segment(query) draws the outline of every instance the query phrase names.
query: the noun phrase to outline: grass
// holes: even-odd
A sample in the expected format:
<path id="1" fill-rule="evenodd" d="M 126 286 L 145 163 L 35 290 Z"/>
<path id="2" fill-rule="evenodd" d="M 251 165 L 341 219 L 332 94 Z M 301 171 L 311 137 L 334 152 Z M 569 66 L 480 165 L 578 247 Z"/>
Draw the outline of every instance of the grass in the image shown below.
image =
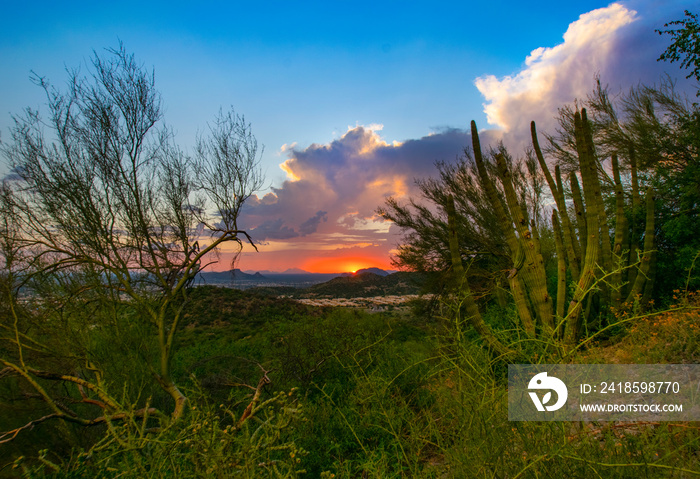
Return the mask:
<path id="1" fill-rule="evenodd" d="M 511 422 L 507 418 L 507 379 L 503 365 L 495 363 L 472 334 L 456 334 L 450 326 L 413 315 L 371 314 L 356 310 L 307 308 L 296 303 L 214 288 L 196 292 L 174 363 L 181 384 L 187 385 L 190 407 L 185 420 L 161 431 L 146 433 L 147 422 L 132 421 L 116 426 L 87 448 L 75 449 L 70 458 L 40 451 L 5 465 L 0 474 L 9 477 L 221 477 L 450 478 L 481 477 L 505 478 L 580 477 L 617 478 L 700 477 L 700 428 L 698 424 Z M 573 362 L 667 363 L 698 362 L 699 316 L 696 297 L 685 298 L 690 309 L 652 315 L 626 322 L 601 344 L 591 343 L 573 358 Z M 240 417 L 254 394 L 247 385 L 256 385 L 264 369 L 273 383 L 264 388 L 251 420 L 239 425 Z M 511 310 L 491 310 L 489 320 L 512 325 Z M 35 434 L 46 434 L 43 424 Z"/>

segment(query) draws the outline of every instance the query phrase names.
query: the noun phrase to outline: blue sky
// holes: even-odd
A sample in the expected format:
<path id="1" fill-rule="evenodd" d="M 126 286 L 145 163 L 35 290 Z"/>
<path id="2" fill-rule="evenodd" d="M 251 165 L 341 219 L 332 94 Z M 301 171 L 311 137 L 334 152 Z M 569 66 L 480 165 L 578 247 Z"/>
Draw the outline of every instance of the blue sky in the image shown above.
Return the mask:
<path id="1" fill-rule="evenodd" d="M 682 16 L 683 9 L 699 10 L 697 2 L 644 0 L 621 2 L 616 10 L 606 1 L 558 1 L 424 2 L 341 3 L 337 2 L 146 2 L 5 2 L 0 20 L 0 131 L 7 140 L 11 114 L 26 106 L 39 107 L 43 100 L 41 91 L 28 81 L 31 69 L 59 86 L 66 80 L 65 67 L 85 66 L 93 51 L 116 46 L 119 40 L 147 66 L 153 68 L 166 108 L 166 122 L 175 128 L 180 146 L 191 147 L 195 135 L 221 108 L 232 106 L 252 123 L 254 134 L 265 147 L 263 162 L 270 188 L 251 207 L 249 228 L 259 230 L 261 241 L 272 241 L 268 257 L 293 254 L 317 232 L 301 235 L 310 220 L 328 235 L 340 234 L 337 228 L 347 224 L 346 235 L 356 234 L 352 254 L 385 256 L 397 239 L 380 226 L 372 230 L 371 207 L 339 193 L 339 178 L 325 186 L 338 205 L 334 210 L 329 196 L 315 196 L 315 201 L 291 195 L 296 187 L 280 166 L 283 162 L 312 177 L 331 179 L 322 153 L 346 141 L 375 144 L 388 159 L 410 150 L 407 157 L 365 168 L 349 167 L 344 174 L 359 178 L 365 171 L 396 168 L 395 176 L 363 178 L 381 190 L 372 200 L 379 203 L 387 194 L 410 194 L 410 174 L 430 174 L 430 166 L 436 159 L 451 159 L 458 153 L 437 145 L 435 151 L 417 148 L 419 141 L 433 134 L 453 146 L 455 129 L 465 129 L 473 118 L 481 127 L 511 130 L 518 121 L 545 120 L 556 112 L 556 106 L 589 92 L 595 71 L 614 87 L 624 89 L 640 81 L 655 82 L 664 68 L 677 75 L 677 67 L 655 63 L 665 44 L 652 30 Z M 298 218 L 281 206 L 262 208 L 284 196 L 290 208 L 304 201 L 308 206 Z M 332 156 L 335 164 L 350 165 L 348 157 Z M 345 138 L 354 127 L 363 127 L 360 135 Z M 383 239 L 368 237 L 367 231 L 383 232 Z M 417 147 L 390 148 L 394 141 Z M 557 70 L 557 78 L 549 82 L 550 68 Z M 275 228 L 298 236 L 270 233 Z M 326 255 L 345 254 L 342 248 Z M 605 13 L 585 17 L 592 10 Z M 421 160 L 410 156 L 423 151 Z"/>
<path id="2" fill-rule="evenodd" d="M 9 113 L 42 101 L 41 92 L 28 81 L 30 69 L 60 84 L 65 78 L 63 68 L 79 66 L 96 50 L 117 45 L 118 38 L 148 66 L 153 66 L 167 107 L 167 121 L 175 126 L 185 144 L 222 107 L 233 106 L 250 120 L 261 143 L 265 144 L 270 180 L 276 183 L 284 179 L 276 155 L 282 145 L 295 142 L 300 146 L 329 141 L 357 124 L 384 124 L 383 136 L 390 141 L 421 137 L 442 126 L 464 127 L 472 118 L 484 123 L 483 98 L 473 86 L 474 79 L 484 74 L 505 75 L 517 70 L 532 49 L 558 43 L 566 26 L 584 12 L 607 5 L 604 1 L 566 2 L 539 2 L 536 9 L 528 2 L 413 2 L 355 3 L 334 2 L 245 2 L 209 3 L 153 2 L 142 5 L 136 2 L 7 2 L 1 19 L 0 61 L 4 68 L 0 86 L 0 124 L 5 137 Z"/>

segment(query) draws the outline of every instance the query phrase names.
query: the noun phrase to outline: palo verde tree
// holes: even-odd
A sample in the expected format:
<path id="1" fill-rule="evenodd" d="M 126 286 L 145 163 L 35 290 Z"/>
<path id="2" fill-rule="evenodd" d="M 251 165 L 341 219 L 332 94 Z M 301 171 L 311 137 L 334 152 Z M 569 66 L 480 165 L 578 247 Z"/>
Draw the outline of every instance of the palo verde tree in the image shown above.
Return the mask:
<path id="1" fill-rule="evenodd" d="M 163 106 L 153 75 L 121 46 L 102 55 L 95 54 L 86 74 L 70 71 L 67 88 L 61 92 L 40 76 L 33 80 L 45 92 L 48 108 L 47 116 L 30 109 L 15 117 L 10 140 L 2 147 L 4 157 L 12 172 L 2 184 L 2 317 L 0 321 L 0 378 L 16 381 L 27 396 L 44 402 L 49 413 L 23 427 L 55 417 L 87 426 L 125 418 L 127 413 L 177 421 L 186 409 L 186 397 L 175 380 L 171 365 L 183 309 L 193 278 L 223 243 L 253 243 L 237 222 L 243 204 L 261 185 L 257 144 L 248 122 L 233 112 L 222 112 L 198 139 L 193 157 L 176 147 L 171 131 L 163 125 Z M 165 395 L 157 408 L 138 392 L 149 380 Z M 131 374 L 111 376 L 119 367 L 130 368 Z M 53 393 L 59 391 L 70 399 L 61 401 Z M 0 440 L 12 439 L 22 426 Z M 131 387 L 132 395 L 122 393 Z"/>
<path id="2" fill-rule="evenodd" d="M 463 157 L 455 164 L 437 163 L 439 178 L 419 179 L 417 183 L 424 199 L 436 206 L 430 206 L 414 199 L 403 205 L 392 197 L 377 212 L 403 229 L 406 235 L 394 260 L 398 266 L 415 270 L 443 273 L 444 293 L 459 299 L 463 316 L 485 340 L 489 347 L 499 355 L 508 356 L 513 352 L 501 343 L 485 321 L 478 305 L 478 297 L 494 297 L 501 306 L 507 305 L 508 290 L 512 293 L 516 303 L 522 305 L 529 301 L 524 292 L 521 276 L 514 274 L 521 268 L 513 269 L 513 251 L 524 259 L 524 250 L 518 248 L 511 228 L 504 228 L 501 219 L 505 206 L 500 189 L 496 186 L 499 173 L 494 163 L 484 160 L 477 136 L 473 136 L 473 149 L 465 148 Z M 489 158 L 498 157 L 511 174 L 512 199 L 523 207 L 522 214 L 535 233 L 533 240 L 540 246 L 538 227 L 542 225 L 541 208 L 542 182 L 536 168 L 536 160 L 530 154 L 525 161 L 515 161 L 501 145 L 489 152 Z M 532 317 L 522 316 L 523 327 L 534 336 L 535 324 Z"/>
<path id="3" fill-rule="evenodd" d="M 610 159 L 613 170 L 612 188 L 603 188 L 604 167 L 593 137 L 592 123 L 588 120 L 586 109 L 572 113 L 569 148 L 559 147 L 559 152 L 569 161 L 565 174 L 557 163 L 553 174 L 540 146 L 535 124 L 531 125 L 533 159 L 537 164 L 555 202 L 549 225 L 536 214 L 542 208 L 533 208 L 522 191 L 522 174 L 503 148 L 493 150 L 487 155 L 483 154 L 476 125 L 472 121 L 471 132 L 474 167 L 471 171 L 472 186 L 465 190 L 468 198 L 478 198 L 479 209 L 457 208 L 464 201 L 458 188 L 444 188 L 445 202 L 437 202 L 447 214 L 447 236 L 441 241 L 448 247 L 454 287 L 463 293 L 460 298 L 465 307 L 466 316 L 491 350 L 499 355 L 510 354 L 509 346 L 501 343 L 483 319 L 469 280 L 465 280 L 472 269 L 464 264 L 476 257 L 471 239 L 479 237 L 472 234 L 466 239 L 459 236 L 485 223 L 476 211 L 488 211 L 489 227 L 483 230 L 485 236 L 478 244 L 500 245 L 500 257 L 507 258 L 506 276 L 509 290 L 525 336 L 544 344 L 550 344 L 563 353 L 571 350 L 601 311 L 611 304 L 619 305 L 640 295 L 653 279 L 655 225 L 654 190 L 649 188 L 646 195 L 646 213 L 641 260 L 626 254 L 629 224 L 626 220 L 630 207 L 621 178 L 618 157 L 614 153 Z M 408 239 L 425 236 L 418 220 L 410 223 L 407 209 L 389 200 L 390 211 L 379 211 L 403 228 L 414 230 Z M 541 237 L 551 229 L 555 245 L 556 283 L 550 284 Z M 639 273 L 633 280 L 620 274 L 639 264 Z M 608 197 L 613 198 L 613 223 L 608 212 Z M 532 165 L 529 176 L 539 181 Z M 411 240 L 411 247 L 425 245 Z M 404 246 L 399 252 L 412 250 Z M 450 184 L 443 179 L 442 186 Z"/>
<path id="4" fill-rule="evenodd" d="M 698 177 L 700 143 L 698 106 L 680 93 L 671 79 L 663 78 L 658 86 L 636 86 L 621 95 L 611 95 L 598 79 L 594 90 L 582 104 L 587 110 L 595 148 L 599 156 L 611 160 L 602 164 L 598 171 L 611 233 L 613 261 L 633 262 L 640 257 L 640 252 L 649 249 L 643 244 L 646 240 L 647 210 L 643 192 L 650 186 L 654 188 L 656 222 L 652 252 L 649 257 L 651 269 L 648 275 L 636 280 L 638 268 L 632 268 L 621 274 L 623 289 L 612 289 L 612 304 L 616 306 L 641 294 L 643 303 L 670 295 L 672 290 L 685 287 L 688 277 L 687 270 L 700 247 L 698 221 L 700 199 Z M 577 170 L 575 158 L 574 112 L 572 108 L 562 108 L 559 115 L 560 126 L 553 135 L 546 135 L 549 143 L 544 149 L 571 181 L 577 178 L 571 173 Z M 570 181 L 570 190 L 576 204 L 575 183 Z M 578 204 L 576 214 L 585 211 Z M 688 286 L 695 287 L 691 280 Z M 627 223 L 618 228 L 620 222 Z"/>
<path id="5" fill-rule="evenodd" d="M 686 18 L 670 22 L 663 25 L 668 29 L 655 31 L 660 35 L 669 34 L 673 40 L 670 46 L 659 56 L 658 61 L 680 62 L 680 67 L 686 69 L 691 69 L 686 78 L 693 77 L 700 82 L 700 25 L 698 22 L 698 15 L 685 10 L 684 14 Z M 700 97 L 700 89 L 696 94 Z M 680 28 L 667 28 L 675 26 Z"/>

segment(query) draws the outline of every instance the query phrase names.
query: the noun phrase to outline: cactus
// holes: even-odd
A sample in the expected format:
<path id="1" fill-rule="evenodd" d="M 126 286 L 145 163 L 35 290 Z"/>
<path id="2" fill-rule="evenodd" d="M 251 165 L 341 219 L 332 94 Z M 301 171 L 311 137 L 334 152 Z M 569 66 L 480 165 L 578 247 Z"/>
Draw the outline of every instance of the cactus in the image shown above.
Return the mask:
<path id="1" fill-rule="evenodd" d="M 561 336 L 563 332 L 561 328 L 564 316 L 566 296 L 566 263 L 561 228 L 556 208 L 552 213 L 552 220 L 557 258 L 557 291 L 556 314 L 556 330 L 558 335 Z"/>
<path id="2" fill-rule="evenodd" d="M 613 172 L 613 176 L 615 187 L 616 209 L 616 224 L 613 249 L 612 253 L 616 271 L 612 279 L 613 287 L 611 295 L 611 299 L 614 306 L 620 308 L 624 292 L 623 277 L 623 271 L 622 267 L 626 262 L 626 252 L 623 248 L 626 239 L 627 231 L 627 221 L 624 206 L 624 193 L 620 177 L 618 156 L 613 154 L 611 159 Z"/>
<path id="3" fill-rule="evenodd" d="M 504 156 L 500 153 L 495 155 L 499 178 L 502 184 L 508 208 L 524 250 L 526 259 L 522 272 L 524 281 L 538 319 L 547 330 L 553 331 L 554 327 L 553 320 L 552 302 L 547 290 L 546 277 L 542 255 L 538 253 L 536 242 L 523 211 L 522 205 L 519 203 Z"/>
<path id="4" fill-rule="evenodd" d="M 500 356 L 508 356 L 514 352 L 506 347 L 493 333 L 489 326 L 485 323 L 472 294 L 468 283 L 465 279 L 465 271 L 463 266 L 459 249 L 459 240 L 456 225 L 456 211 L 453 197 L 450 194 L 447 199 L 446 209 L 448 220 L 449 244 L 451 257 L 454 287 L 457 292 L 461 293 L 468 320 L 486 343 L 489 348 Z"/>
<path id="5" fill-rule="evenodd" d="M 599 217 L 600 235 L 601 246 L 600 251 L 600 255 L 602 259 L 602 267 L 607 271 L 612 271 L 612 251 L 609 225 L 603 202 L 602 191 L 598 170 L 600 164 L 595 151 L 590 123 L 587 118 L 586 108 L 581 110 L 581 124 L 584 134 L 584 138 L 589 156 L 589 163 L 592 173 L 591 177 L 594 197 Z"/>
<path id="6" fill-rule="evenodd" d="M 586 228 L 585 209 L 578 179 L 575 173 L 571 173 L 569 177 L 572 194 L 577 221 L 582 252 L 585 251 L 586 247 L 587 233 Z M 577 275 L 574 279 L 575 280 L 579 279 Z"/>
<path id="7" fill-rule="evenodd" d="M 568 259 L 572 271 L 572 275 L 576 280 L 579 275 L 579 267 L 581 254 L 579 245 L 575 238 L 572 225 L 567 213 L 566 205 L 563 188 L 561 186 L 560 175 L 556 174 L 560 184 L 555 184 L 540 148 L 537 136 L 536 125 L 534 121 L 531 124 L 531 135 L 536 156 L 554 198 L 561 217 L 561 221 L 564 230 L 563 239 Z"/>
<path id="8" fill-rule="evenodd" d="M 496 188 L 487 172 L 481 150 L 476 122 L 471 121 L 471 134 L 474 157 L 481 184 L 486 193 L 488 199 L 495 212 L 511 253 L 511 257 L 515 259 L 514 267 L 518 261 L 518 252 L 522 250 L 524 262 L 524 251 L 512 228 L 512 221 L 507 213 Z M 507 277 L 517 310 L 525 331 L 529 336 L 534 337 L 536 325 L 529 305 L 524 283 L 518 273 L 522 265 L 513 268 Z"/>
<path id="9" fill-rule="evenodd" d="M 508 163 L 503 153 L 495 153 L 496 170 L 502 191 L 498 190 L 488 173 L 487 166 L 482 154 L 475 122 L 471 123 L 474 157 L 480 183 L 496 215 L 509 247 L 513 264 L 507 276 L 519 316 L 528 335 L 534 338 L 537 324 L 544 337 L 563 341 L 568 348 L 573 348 L 578 340 L 584 323 L 592 315 L 604 309 L 611 298 L 618 305 L 625 296 L 623 271 L 629 259 L 624 248 L 629 229 L 626 219 L 624 194 L 617 155 L 612 157 L 612 162 L 616 201 L 615 207 L 616 221 L 613 247 L 610 228 L 604 207 L 600 175 L 600 162 L 596 155 L 591 128 L 585 109 L 574 113 L 574 135 L 579 164 L 580 183 L 576 172 L 569 173 L 569 179 L 576 218 L 576 226 L 569 218 L 561 172 L 557 165 L 553 178 L 539 147 L 535 123 L 530 124 L 533 144 L 538 161 L 557 205 L 552 214 L 552 223 L 557 259 L 556 304 L 549 296 L 536 223 L 528 219 L 522 204 L 516 193 Z M 642 293 L 647 297 L 653 288 L 654 256 L 654 214 L 653 191 L 647 193 L 647 212 L 644 246 L 645 253 L 637 276 L 627 296 L 633 298 Z M 469 303 L 467 307 L 472 323 L 493 350 L 503 347 L 484 323 L 466 286 Z M 456 230 L 450 227 L 453 268 L 457 274 L 464 274 L 457 246 Z M 573 295 L 567 299 L 567 276 L 568 272 L 576 283 Z M 633 158 L 633 207 L 638 196 L 638 186 Z M 601 272 L 613 272 L 611 287 L 606 286 Z M 448 217 L 455 221 L 456 215 L 448 211 Z"/>
<path id="10" fill-rule="evenodd" d="M 640 210 L 641 204 L 636 156 L 636 153 L 633 147 L 629 147 L 629 159 L 631 179 L 632 201 L 632 213 L 630 247 L 630 262 L 635 262 L 638 258 L 640 247 L 638 234 L 639 230 L 637 222 L 637 214 Z M 627 280 L 630 285 L 634 284 L 638 270 L 636 268 L 629 271 Z"/>
<path id="11" fill-rule="evenodd" d="M 655 201 L 653 188 L 649 187 L 647 191 L 646 202 L 646 225 L 644 239 L 644 248 L 638 272 L 635 277 L 635 280 L 627 297 L 626 302 L 632 302 L 639 295 L 643 293 L 645 282 L 652 279 L 650 274 L 655 257 L 654 252 L 655 218 Z"/>
<path id="12" fill-rule="evenodd" d="M 590 130 L 586 131 L 584 124 L 587 120 L 584 114 L 576 112 L 574 118 L 576 142 L 579 158 L 584 197 L 587 206 L 586 217 L 587 243 L 580 277 L 572 300 L 567 311 L 567 321 L 565 335 L 565 342 L 569 347 L 573 346 L 578 338 L 582 320 L 581 315 L 583 307 L 582 303 L 589 291 L 595 280 L 596 267 L 599 251 L 599 224 L 598 205 L 595 195 L 596 190 L 600 193 L 600 188 L 595 189 L 595 184 L 598 180 L 594 155 L 589 150 L 589 143 L 584 138 Z"/>

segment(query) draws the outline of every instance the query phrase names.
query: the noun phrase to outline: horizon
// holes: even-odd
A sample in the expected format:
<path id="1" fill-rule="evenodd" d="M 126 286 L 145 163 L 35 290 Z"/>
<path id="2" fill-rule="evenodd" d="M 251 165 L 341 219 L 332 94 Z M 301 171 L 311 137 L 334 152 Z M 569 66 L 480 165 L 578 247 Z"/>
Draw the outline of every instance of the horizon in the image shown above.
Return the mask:
<path id="1" fill-rule="evenodd" d="M 401 271 L 396 269 L 387 269 L 376 267 L 371 267 L 361 268 L 350 271 L 338 271 L 323 273 L 309 271 L 298 268 L 289 268 L 283 271 L 265 270 L 253 270 L 249 269 L 245 270 L 236 267 L 232 270 L 218 271 L 201 271 L 205 273 L 228 272 L 236 270 L 246 274 L 256 274 L 258 273 L 262 275 L 268 274 L 285 275 L 292 275 L 296 274 L 305 275 L 337 275 L 356 274 L 362 271 L 376 269 L 384 272 L 390 274 Z"/>
<path id="2" fill-rule="evenodd" d="M 456 3 L 396 9 L 380 2 L 371 12 L 342 5 L 278 4 L 273 8 L 250 5 L 206 5 L 195 8 L 156 2 L 143 6 L 126 2 L 118 9 L 86 2 L 66 6 L 45 2 L 9 5 L 1 22 L 0 57 L 3 65 L 0 131 L 7 136 L 12 116 L 26 107 L 39 108 L 44 101 L 40 90 L 28 80 L 30 70 L 47 77 L 58 88 L 65 84 L 65 68 L 85 67 L 92 52 L 116 46 L 118 39 L 147 67 L 155 70 L 156 88 L 162 92 L 167 120 L 182 147 L 191 150 L 197 131 L 202 131 L 220 108 L 233 107 L 251 122 L 254 135 L 265 149 L 260 162 L 267 175 L 266 188 L 246 201 L 239 222 L 258 244 L 259 253 L 246 246 L 240 254 L 231 244 L 221 250 L 215 272 L 236 268 L 246 271 L 301 269 L 313 273 L 333 274 L 367 268 L 396 269 L 390 261 L 403 233 L 376 213 L 390 195 L 403 203 L 420 196 L 413 179 L 435 175 L 435 161 L 453 162 L 470 143 L 468 122 L 476 120 L 484 148 L 502 140 L 516 158 L 524 154 L 531 119 L 537 122 L 539 132 L 553 131 L 557 109 L 585 97 L 593 89 L 595 73 L 614 95 L 636 84 L 657 84 L 664 73 L 677 80 L 677 88 L 693 97 L 696 87 L 676 65 L 656 61 L 670 41 L 654 32 L 697 6 L 691 1 L 636 0 L 617 2 L 589 0 L 566 4 L 550 2 L 537 9 L 520 2 L 468 5 Z M 11 173 L 0 169 L 0 178 Z"/>

